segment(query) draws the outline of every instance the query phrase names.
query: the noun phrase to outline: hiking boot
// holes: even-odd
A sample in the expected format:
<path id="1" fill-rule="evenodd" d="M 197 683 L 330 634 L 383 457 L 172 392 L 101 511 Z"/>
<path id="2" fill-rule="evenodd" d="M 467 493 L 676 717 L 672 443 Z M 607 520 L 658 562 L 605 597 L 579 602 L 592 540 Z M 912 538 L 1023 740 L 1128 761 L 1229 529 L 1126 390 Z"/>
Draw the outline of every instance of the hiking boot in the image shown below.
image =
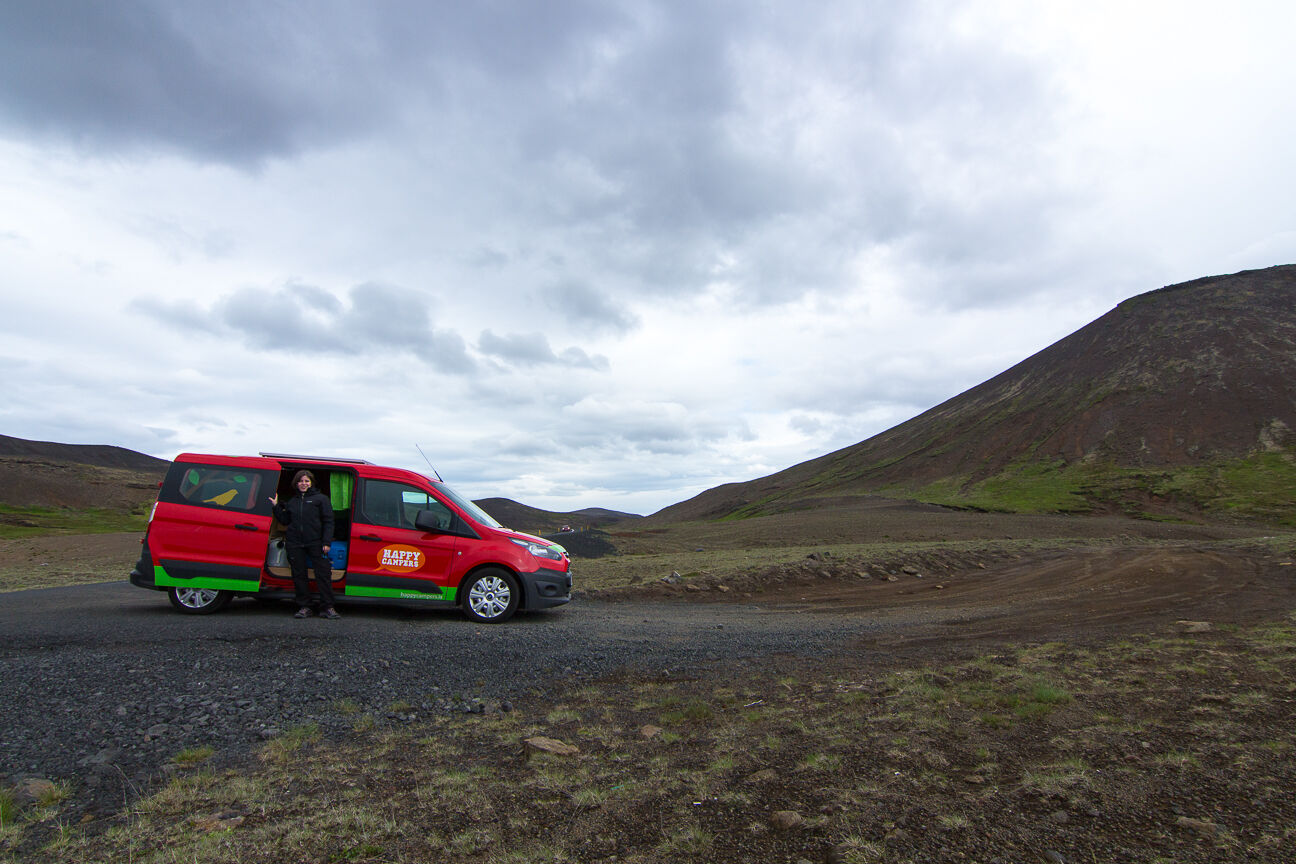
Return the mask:
<path id="1" fill-rule="evenodd" d="M 332 607 L 327 607 L 320 612 L 320 617 L 327 619 L 338 619 L 342 616 Z"/>
<path id="2" fill-rule="evenodd" d="M 298 619 L 304 619 L 310 617 L 314 614 L 313 610 L 309 607 L 302 606 L 295 614 L 294 617 Z"/>

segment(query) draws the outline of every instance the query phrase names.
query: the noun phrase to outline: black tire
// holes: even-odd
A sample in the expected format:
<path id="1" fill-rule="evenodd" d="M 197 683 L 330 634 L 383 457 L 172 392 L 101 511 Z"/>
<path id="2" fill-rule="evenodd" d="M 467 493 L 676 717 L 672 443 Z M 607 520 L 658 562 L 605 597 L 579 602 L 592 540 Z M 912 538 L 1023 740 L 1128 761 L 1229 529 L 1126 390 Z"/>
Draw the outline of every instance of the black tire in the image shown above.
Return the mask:
<path id="1" fill-rule="evenodd" d="M 462 609 L 469 619 L 483 623 L 501 623 L 511 618 L 520 605 L 521 591 L 518 581 L 510 572 L 498 568 L 486 568 L 473 574 L 462 586 Z"/>
<path id="2" fill-rule="evenodd" d="M 233 596 L 232 592 L 224 590 L 178 587 L 173 587 L 167 592 L 171 603 L 178 611 L 187 614 L 211 614 L 219 611 L 229 604 Z"/>

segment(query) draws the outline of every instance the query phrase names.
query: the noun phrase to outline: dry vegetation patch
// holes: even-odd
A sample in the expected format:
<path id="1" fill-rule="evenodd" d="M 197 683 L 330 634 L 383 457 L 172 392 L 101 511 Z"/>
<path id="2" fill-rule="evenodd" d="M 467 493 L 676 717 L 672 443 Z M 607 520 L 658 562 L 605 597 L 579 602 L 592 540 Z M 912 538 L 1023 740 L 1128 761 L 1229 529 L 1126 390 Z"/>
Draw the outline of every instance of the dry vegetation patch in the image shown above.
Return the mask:
<path id="1" fill-rule="evenodd" d="M 1022 540 L 910 543 L 849 543 L 787 546 L 765 549 L 704 549 L 614 556 L 576 563 L 577 581 L 590 596 L 611 599 L 699 592 L 753 594 L 791 584 L 828 580 L 885 580 L 918 573 L 937 575 L 990 566 L 1037 550 L 1056 547 L 1057 541 Z"/>
<path id="2" fill-rule="evenodd" d="M 1290 721 L 1296 696 L 1296 615 L 1269 625 L 1136 637 L 1094 645 L 1059 642 L 999 645 L 972 656 L 907 660 L 862 653 L 813 666 L 776 658 L 686 680 L 623 678 L 580 686 L 482 715 L 445 716 L 399 728 L 371 725 L 342 740 L 324 740 L 313 727 L 288 730 L 243 771 L 207 772 L 200 754 L 181 754 L 171 783 L 122 814 L 84 824 L 62 823 L 58 802 L 4 806 L 0 846 L 12 861 L 127 860 L 136 862 L 439 861 L 647 862 L 664 860 L 894 862 L 947 860 L 1006 861 L 1289 861 L 1296 857 L 1296 733 Z M 540 748 L 523 743 L 538 737 L 568 746 Z"/>
<path id="3" fill-rule="evenodd" d="M 61 534 L 55 533 L 24 537 L 0 538 L 0 592 L 124 580 L 139 557 L 143 532 L 142 530 L 89 534 L 73 533 Z"/>

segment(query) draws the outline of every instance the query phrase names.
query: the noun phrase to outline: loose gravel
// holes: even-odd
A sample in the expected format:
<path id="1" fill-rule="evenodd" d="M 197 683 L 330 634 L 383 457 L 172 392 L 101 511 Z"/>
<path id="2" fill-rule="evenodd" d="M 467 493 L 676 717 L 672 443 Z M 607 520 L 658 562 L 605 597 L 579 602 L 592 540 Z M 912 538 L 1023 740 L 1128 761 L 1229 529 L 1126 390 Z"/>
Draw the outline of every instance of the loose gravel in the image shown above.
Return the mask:
<path id="1" fill-rule="evenodd" d="M 780 654 L 811 657 L 838 651 L 849 641 L 876 633 L 883 625 L 858 617 L 774 613 L 743 604 L 607 603 L 578 598 L 564 608 L 519 616 L 502 626 L 472 624 L 454 611 L 342 604 L 342 620 L 292 619 L 292 606 L 241 600 L 211 617 L 175 613 L 165 597 L 121 582 L 0 594 L 0 775 L 12 782 L 29 776 L 70 783 L 75 805 L 88 812 L 110 812 L 125 806 L 175 769 L 175 756 L 190 748 L 213 747 L 215 766 L 239 764 L 265 741 L 303 724 L 316 724 L 326 739 L 347 735 L 362 717 L 379 724 L 409 724 L 431 714 L 509 711 L 546 694 L 559 682 L 580 682 L 627 671 L 670 678 Z"/>

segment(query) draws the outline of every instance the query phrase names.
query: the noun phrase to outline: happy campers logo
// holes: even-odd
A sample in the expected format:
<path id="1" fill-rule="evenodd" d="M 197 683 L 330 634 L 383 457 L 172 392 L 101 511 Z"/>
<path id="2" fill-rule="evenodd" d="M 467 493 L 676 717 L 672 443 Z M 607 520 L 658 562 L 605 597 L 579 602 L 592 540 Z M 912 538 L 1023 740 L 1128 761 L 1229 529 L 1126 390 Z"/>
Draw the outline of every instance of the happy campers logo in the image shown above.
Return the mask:
<path id="1" fill-rule="evenodd" d="M 424 565 L 424 554 L 417 548 L 411 546 L 398 544 L 382 547 L 378 552 L 378 569 L 399 572 L 406 572 L 418 570 Z"/>

